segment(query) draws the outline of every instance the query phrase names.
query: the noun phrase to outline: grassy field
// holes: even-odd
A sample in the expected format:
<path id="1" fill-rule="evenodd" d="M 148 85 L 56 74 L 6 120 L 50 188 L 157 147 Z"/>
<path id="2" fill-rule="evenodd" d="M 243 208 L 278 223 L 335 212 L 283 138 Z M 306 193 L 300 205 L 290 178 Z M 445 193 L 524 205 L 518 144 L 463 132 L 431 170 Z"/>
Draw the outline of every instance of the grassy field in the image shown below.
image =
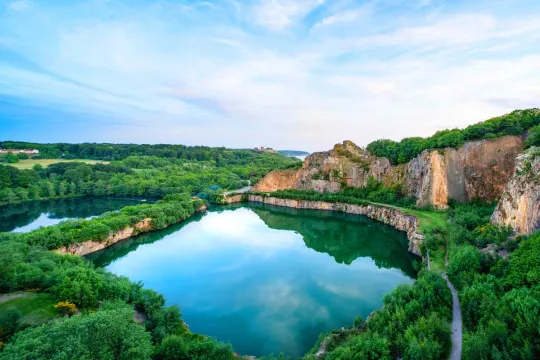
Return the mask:
<path id="1" fill-rule="evenodd" d="M 21 169 L 31 169 L 35 164 L 39 164 L 44 167 L 46 167 L 52 164 L 63 162 L 80 162 L 88 164 L 107 163 L 109 162 L 95 160 L 73 159 L 74 160 L 60 159 L 29 159 L 25 160 L 21 160 L 17 163 L 13 164 L 6 164 Z"/>
<path id="2" fill-rule="evenodd" d="M 433 211 L 419 210 L 403 208 L 400 208 L 404 214 L 416 216 L 419 220 L 419 232 L 424 233 L 428 228 L 439 227 L 446 229 L 448 226 L 448 212 Z"/>
<path id="3" fill-rule="evenodd" d="M 32 326 L 38 325 L 52 318 L 59 316 L 58 312 L 54 307 L 55 301 L 52 295 L 43 293 L 23 292 L 13 293 L 8 296 L 21 296 L 8 299 L 7 301 L 0 301 L 0 313 L 10 310 L 16 310 L 20 312 L 21 316 L 21 322 L 25 323 Z"/>

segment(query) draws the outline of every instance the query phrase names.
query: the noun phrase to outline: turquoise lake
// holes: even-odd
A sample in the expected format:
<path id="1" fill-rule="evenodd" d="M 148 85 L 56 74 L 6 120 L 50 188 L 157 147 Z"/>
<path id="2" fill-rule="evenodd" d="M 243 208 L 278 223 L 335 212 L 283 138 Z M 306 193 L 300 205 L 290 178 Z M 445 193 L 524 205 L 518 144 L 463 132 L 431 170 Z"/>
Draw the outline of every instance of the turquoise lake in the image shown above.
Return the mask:
<path id="1" fill-rule="evenodd" d="M 320 334 L 351 324 L 357 315 L 365 317 L 381 306 L 383 296 L 400 284 L 411 284 L 416 275 L 412 262 L 418 259 L 407 251 L 407 240 L 405 234 L 385 225 L 360 216 L 318 211 L 298 210 L 260 205 L 213 207 L 205 214 L 198 214 L 186 222 L 130 239 L 87 257 L 97 265 L 119 275 L 123 275 L 161 293 L 166 297 L 168 305 L 179 305 L 185 321 L 193 332 L 204 334 L 232 344 L 237 353 L 258 356 L 281 352 L 293 357 L 302 355 L 314 346 Z"/>

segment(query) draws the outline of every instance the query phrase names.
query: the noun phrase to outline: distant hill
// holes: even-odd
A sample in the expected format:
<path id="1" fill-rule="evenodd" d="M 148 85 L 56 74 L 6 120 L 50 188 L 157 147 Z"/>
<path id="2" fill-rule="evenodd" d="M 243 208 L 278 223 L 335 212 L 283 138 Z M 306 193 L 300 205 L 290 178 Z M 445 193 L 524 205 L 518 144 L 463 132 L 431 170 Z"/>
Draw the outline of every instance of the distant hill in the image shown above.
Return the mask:
<path id="1" fill-rule="evenodd" d="M 278 153 L 288 156 L 306 156 L 310 154 L 311 153 L 303 151 L 295 150 L 278 150 Z"/>

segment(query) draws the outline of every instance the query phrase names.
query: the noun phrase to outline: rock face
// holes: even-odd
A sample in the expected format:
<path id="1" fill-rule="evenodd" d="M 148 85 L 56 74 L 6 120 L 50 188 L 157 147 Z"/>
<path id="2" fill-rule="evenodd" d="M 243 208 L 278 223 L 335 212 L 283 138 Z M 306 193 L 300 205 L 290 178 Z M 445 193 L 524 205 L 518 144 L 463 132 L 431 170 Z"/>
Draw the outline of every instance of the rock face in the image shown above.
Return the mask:
<path id="1" fill-rule="evenodd" d="M 137 223 L 132 227 L 128 227 L 114 233 L 111 233 L 106 240 L 102 242 L 92 241 L 88 241 L 81 243 L 72 244 L 67 247 L 64 247 L 57 249 L 58 252 L 66 254 L 73 254 L 83 256 L 103 249 L 113 244 L 131 237 L 139 233 L 146 232 L 152 230 L 151 225 L 151 219 L 147 218 Z"/>
<path id="2" fill-rule="evenodd" d="M 56 251 L 65 254 L 72 254 L 82 256 L 101 250 L 116 243 L 127 239 L 142 233 L 154 230 L 151 223 L 153 219 L 147 218 L 129 227 L 125 228 L 116 232 L 111 232 L 105 241 L 88 241 L 80 243 L 75 243 L 68 246 L 57 249 Z M 196 209 L 196 212 L 205 212 L 207 209 L 206 205 L 202 205 Z"/>
<path id="3" fill-rule="evenodd" d="M 363 215 L 392 226 L 397 229 L 406 232 L 409 240 L 409 251 L 417 255 L 421 255 L 420 250 L 420 246 L 425 236 L 417 233 L 418 219 L 414 216 L 404 214 L 400 211 L 392 207 L 371 205 L 365 206 L 355 205 L 343 203 L 332 203 L 320 201 L 295 200 L 270 197 L 265 197 L 257 195 L 249 195 L 247 199 L 251 202 L 259 202 L 279 206 L 283 206 L 292 208 L 305 209 L 336 211 L 352 214 Z"/>
<path id="4" fill-rule="evenodd" d="M 425 151 L 408 163 L 392 166 L 388 159 L 376 157 L 349 141 L 336 145 L 331 151 L 314 153 L 307 157 L 301 169 L 274 171 L 269 174 L 253 187 L 253 191 L 268 192 L 287 189 L 311 189 L 321 192 L 336 192 L 347 186 L 364 187 L 371 176 L 387 186 L 398 184 L 402 184 L 409 194 L 418 198 L 418 206 L 430 205 L 441 208 L 446 207 L 448 199 L 464 202 L 477 198 L 488 201 L 493 201 L 501 195 L 515 167 L 515 159 L 523 150 L 523 136 L 506 136 L 501 138 L 469 142 L 458 149 L 448 149 Z"/>
<path id="5" fill-rule="evenodd" d="M 540 148 L 537 147 L 529 149 L 523 154 L 518 157 L 515 171 L 506 188 L 491 218 L 492 223 L 510 226 L 516 233 L 523 234 L 530 234 L 540 229 Z"/>

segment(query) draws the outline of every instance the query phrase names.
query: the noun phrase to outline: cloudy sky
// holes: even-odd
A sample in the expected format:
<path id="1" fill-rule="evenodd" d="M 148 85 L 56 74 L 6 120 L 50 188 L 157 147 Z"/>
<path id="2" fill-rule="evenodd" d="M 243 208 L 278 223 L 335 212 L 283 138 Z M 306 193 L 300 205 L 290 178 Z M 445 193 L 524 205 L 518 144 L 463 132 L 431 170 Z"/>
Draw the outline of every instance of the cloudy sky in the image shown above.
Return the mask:
<path id="1" fill-rule="evenodd" d="M 400 139 L 409 136 L 427 136 L 439 129 L 464 126 L 519 108 L 540 107 L 540 0 L 201 0 L 0 0 L 0 140 L 95 142 L 176 143 L 235 147 L 270 146 L 282 149 L 323 150 L 347 138 L 363 146 L 378 138 Z"/>

